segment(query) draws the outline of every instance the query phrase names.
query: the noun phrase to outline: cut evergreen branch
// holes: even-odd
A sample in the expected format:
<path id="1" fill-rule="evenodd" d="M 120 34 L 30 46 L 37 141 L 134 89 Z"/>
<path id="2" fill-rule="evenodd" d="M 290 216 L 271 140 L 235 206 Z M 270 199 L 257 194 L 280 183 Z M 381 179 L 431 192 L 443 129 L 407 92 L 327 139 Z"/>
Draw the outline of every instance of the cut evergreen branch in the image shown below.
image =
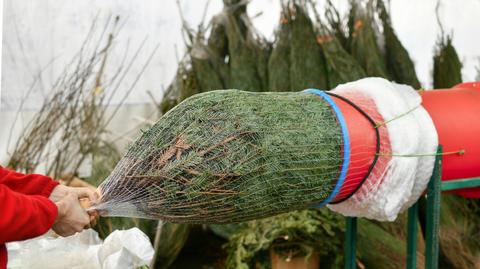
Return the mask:
<path id="1" fill-rule="evenodd" d="M 317 252 L 324 257 L 328 255 L 336 255 L 342 248 L 341 231 L 343 227 L 343 218 L 338 215 L 333 214 L 325 209 L 321 210 L 306 210 L 287 213 L 273 217 L 249 222 L 245 228 L 232 236 L 227 246 L 228 254 L 226 264 L 226 268 L 254 268 L 262 253 L 268 253 L 269 249 L 272 249 L 283 258 L 301 256 L 307 257 Z"/>
<path id="2" fill-rule="evenodd" d="M 453 195 L 444 195 L 441 201 L 440 228 L 439 238 L 440 258 L 439 262 L 440 266 L 465 269 L 470 268 L 474 268 L 479 265 L 478 256 L 480 253 L 480 243 L 477 237 L 480 225 L 480 217 L 476 211 L 471 207 L 472 203 L 479 202 L 475 199 L 467 199 Z"/>
<path id="3" fill-rule="evenodd" d="M 373 221 L 371 221 L 364 219 L 360 219 L 358 225 L 358 243 L 357 241 L 358 256 L 359 260 L 364 264 L 366 268 L 377 268 L 381 269 L 398 268 L 406 268 L 407 255 L 406 254 L 406 240 L 399 238 L 398 234 L 393 234 L 390 232 L 386 231 Z M 423 255 L 418 252 L 417 261 L 417 265 L 420 269 L 424 260 Z"/>

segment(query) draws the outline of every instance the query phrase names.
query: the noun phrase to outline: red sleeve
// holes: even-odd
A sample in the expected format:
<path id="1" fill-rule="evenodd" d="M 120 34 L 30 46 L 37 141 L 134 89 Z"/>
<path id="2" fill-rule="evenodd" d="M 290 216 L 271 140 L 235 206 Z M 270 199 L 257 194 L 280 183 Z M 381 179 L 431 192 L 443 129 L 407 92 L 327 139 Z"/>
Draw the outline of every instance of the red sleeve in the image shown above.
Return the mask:
<path id="1" fill-rule="evenodd" d="M 58 184 L 57 182 L 46 176 L 35 174 L 31 174 L 27 175 L 10 170 L 0 167 L 0 183 L 14 191 L 20 193 L 30 195 L 40 195 L 46 197 L 48 197 L 52 191 Z"/>
<path id="2" fill-rule="evenodd" d="M 58 214 L 56 205 L 47 198 L 39 195 L 27 195 L 15 192 L 4 185 L 0 183 L 0 245 L 6 242 L 29 239 L 43 234 L 51 228 Z"/>

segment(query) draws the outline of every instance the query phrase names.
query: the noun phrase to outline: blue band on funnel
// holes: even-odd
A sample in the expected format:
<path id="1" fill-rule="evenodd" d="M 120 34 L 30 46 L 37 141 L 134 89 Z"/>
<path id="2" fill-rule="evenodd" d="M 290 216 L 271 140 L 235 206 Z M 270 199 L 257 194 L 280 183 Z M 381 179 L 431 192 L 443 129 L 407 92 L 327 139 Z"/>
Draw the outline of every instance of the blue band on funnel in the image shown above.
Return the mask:
<path id="1" fill-rule="evenodd" d="M 331 97 L 323 91 L 316 89 L 307 89 L 303 92 L 314 94 L 319 96 L 327 102 L 332 108 L 334 112 L 341 127 L 342 134 L 343 140 L 343 162 L 339 177 L 336 184 L 334 189 L 327 198 L 314 208 L 320 208 L 331 202 L 336 196 L 340 190 L 345 180 L 349 165 L 350 161 L 350 142 L 349 138 L 347 125 L 342 113 L 340 109 Z"/>

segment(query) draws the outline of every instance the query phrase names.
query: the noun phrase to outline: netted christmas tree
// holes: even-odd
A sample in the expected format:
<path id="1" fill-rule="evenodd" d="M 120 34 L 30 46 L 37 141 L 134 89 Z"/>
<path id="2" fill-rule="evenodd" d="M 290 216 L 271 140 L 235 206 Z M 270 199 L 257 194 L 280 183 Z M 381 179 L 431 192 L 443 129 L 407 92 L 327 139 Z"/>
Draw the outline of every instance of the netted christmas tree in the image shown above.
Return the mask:
<path id="1" fill-rule="evenodd" d="M 452 87 L 462 82 L 462 77 L 461 73 L 462 65 L 459 58 L 457 53 L 452 43 L 452 38 L 449 36 L 444 37 L 442 36 L 439 41 L 437 47 L 435 51 L 434 59 L 433 72 L 433 87 L 436 89 L 444 89 Z"/>
<path id="2" fill-rule="evenodd" d="M 374 19 L 374 13 L 373 4 L 370 0 L 366 7 L 355 1 L 351 1 L 351 4 L 349 16 L 349 30 L 350 34 L 348 43 L 350 52 L 354 58 L 358 61 L 365 71 L 368 76 L 387 78 L 388 80 L 390 78 L 383 55 L 377 42 L 377 36 L 376 32 L 378 32 Z"/>
<path id="3" fill-rule="evenodd" d="M 383 34 L 385 45 L 385 56 L 387 67 L 395 82 L 409 85 L 416 89 L 420 89 L 420 83 L 416 74 L 414 64 L 407 51 L 404 47 L 395 33 L 390 17 L 382 0 L 378 0 L 377 5 L 379 12 L 379 16 L 382 22 L 383 30 Z"/>
<path id="4" fill-rule="evenodd" d="M 226 86 L 228 88 L 237 88 L 252 91 L 259 91 L 259 89 L 267 89 L 268 78 L 267 77 L 267 69 L 270 46 L 266 41 L 254 28 L 246 12 L 247 1 L 233 0 L 224 0 L 224 10 L 213 20 L 218 24 L 215 34 L 219 37 L 223 37 L 223 42 L 226 42 L 228 50 L 227 60 L 229 69 L 229 81 Z"/>
<path id="5" fill-rule="evenodd" d="M 290 3 L 290 25 L 291 29 L 290 40 L 290 52 L 289 56 L 290 62 L 290 76 L 291 88 L 296 90 L 310 88 L 327 89 L 328 83 L 325 60 L 321 47 L 317 44 L 316 35 L 313 23 L 307 12 L 305 5 L 296 2 Z"/>
<path id="6" fill-rule="evenodd" d="M 339 16 L 337 11 L 330 1 L 326 11 L 326 16 L 329 22 L 328 24 L 323 22 L 314 8 L 313 9 L 315 15 L 316 13 L 316 22 L 317 42 L 322 49 L 326 64 L 326 69 L 328 81 L 328 89 L 332 89 L 341 84 L 357 80 L 366 76 L 365 72 L 356 59 L 349 54 L 342 45 L 346 43 L 346 39 Z"/>
<path id="7" fill-rule="evenodd" d="M 268 65 L 269 87 L 270 91 L 292 91 L 290 79 L 290 55 L 291 47 L 290 49 L 291 31 L 291 21 L 290 8 L 284 4 L 280 16 L 280 21 L 275 33 L 275 38 L 273 45 L 272 52 L 269 59 Z"/>
<path id="8" fill-rule="evenodd" d="M 436 17 L 440 33 L 434 53 L 433 64 L 433 85 L 434 89 L 446 89 L 454 86 L 462 82 L 462 73 L 461 75 L 462 64 L 452 41 L 453 34 L 447 34 L 441 19 L 442 18 L 441 11 L 442 6 L 440 1 L 438 1 L 435 9 Z"/>
<path id="9" fill-rule="evenodd" d="M 265 217 L 293 210 L 311 207 L 324 201 L 334 188 L 342 162 L 342 137 L 340 127 L 330 106 L 317 95 L 308 93 L 252 93 L 234 90 L 225 90 L 199 94 L 184 101 L 165 115 L 136 141 L 108 178 L 100 187 L 102 194 L 101 202 L 96 207 L 102 215 L 117 216 L 131 216 L 161 219 L 174 222 L 211 223 L 223 223 L 236 222 Z"/>

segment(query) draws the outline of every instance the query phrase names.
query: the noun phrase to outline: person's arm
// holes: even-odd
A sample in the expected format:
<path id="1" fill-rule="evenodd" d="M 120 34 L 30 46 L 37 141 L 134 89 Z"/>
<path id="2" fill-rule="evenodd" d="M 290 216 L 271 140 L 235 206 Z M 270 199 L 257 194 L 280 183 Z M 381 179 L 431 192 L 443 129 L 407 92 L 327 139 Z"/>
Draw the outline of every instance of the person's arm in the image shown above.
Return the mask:
<path id="1" fill-rule="evenodd" d="M 10 170 L 0 167 L 0 183 L 9 188 L 13 191 L 24 194 L 29 195 L 39 195 L 45 197 L 49 197 L 53 190 L 59 183 L 49 177 L 37 174 L 29 174 L 27 175 Z"/>
<path id="2" fill-rule="evenodd" d="M 0 183 L 0 244 L 8 242 L 29 239 L 43 234 L 49 230 L 54 224 L 58 214 L 57 205 L 47 198 L 39 195 L 27 195 L 15 192 L 8 187 Z"/>
<path id="3" fill-rule="evenodd" d="M 50 227 L 58 234 L 62 236 L 68 236 L 83 230 L 83 228 L 89 225 L 90 221 L 95 221 L 96 215 L 89 216 L 79 203 L 79 198 L 88 198 L 91 202 L 95 201 L 96 197 L 94 192 L 88 188 L 74 188 L 60 185 L 49 177 L 35 174 L 26 175 L 9 170 L 0 167 L 0 244 L 10 241 L 23 240 L 38 236 L 44 234 Z"/>
<path id="4" fill-rule="evenodd" d="M 0 183 L 0 245 L 8 242 L 29 239 L 43 234 L 51 228 L 58 234 L 62 236 L 70 236 L 77 232 L 81 232 L 90 223 L 91 219 L 87 213 L 80 205 L 78 195 L 73 192 L 68 193 L 58 201 L 54 202 L 48 198 L 38 195 L 27 195 L 15 192 Z"/>
<path id="5" fill-rule="evenodd" d="M 0 183 L 6 186 L 16 192 L 28 195 L 40 195 L 49 198 L 54 202 L 57 202 L 69 193 L 75 193 L 80 198 L 88 198 L 93 203 L 97 198 L 95 191 L 87 187 L 70 187 L 62 185 L 50 178 L 50 177 L 38 174 L 24 174 L 6 169 L 0 166 Z"/>

